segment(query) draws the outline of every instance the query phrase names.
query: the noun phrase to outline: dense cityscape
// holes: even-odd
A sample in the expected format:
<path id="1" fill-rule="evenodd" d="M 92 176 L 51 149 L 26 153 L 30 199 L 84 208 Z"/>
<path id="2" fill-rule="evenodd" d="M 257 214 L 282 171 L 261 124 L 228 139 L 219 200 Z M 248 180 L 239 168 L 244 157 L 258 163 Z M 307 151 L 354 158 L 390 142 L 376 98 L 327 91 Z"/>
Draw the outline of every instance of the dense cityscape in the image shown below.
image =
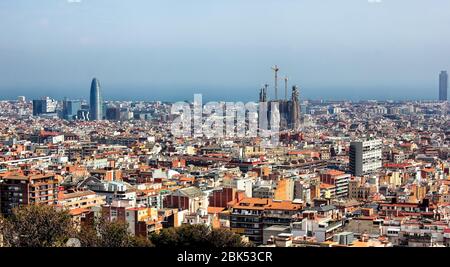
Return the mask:
<path id="1" fill-rule="evenodd" d="M 447 98 L 448 84 L 446 71 L 439 74 L 439 98 L 435 101 L 331 101 L 302 99 L 302 86 L 289 86 L 287 78 L 281 79 L 277 76 L 279 68 L 274 66 L 274 85 L 265 85 L 255 96 L 258 106 L 269 105 L 268 114 L 279 113 L 281 119 L 277 146 L 265 147 L 258 136 L 236 137 L 174 136 L 171 129 L 174 119 L 179 116 L 171 111 L 172 102 L 110 101 L 103 98 L 104 90 L 99 79 L 92 79 L 89 100 L 54 99 L 49 96 L 30 100 L 24 96 L 0 102 L 0 213 L 7 220 L 25 206 L 51 206 L 54 210 L 67 212 L 78 230 L 92 223 L 94 218 L 101 218 L 107 222 L 124 222 L 130 236 L 148 239 L 155 233 L 188 225 L 202 225 L 209 229 L 224 229 L 240 237 L 244 245 L 268 247 L 450 247 L 450 106 Z M 1 246 L 9 246 L 4 237 L 0 237 Z M 270 109 L 272 103 L 278 104 L 277 110 Z M 284 80 L 283 86 L 277 83 Z"/>

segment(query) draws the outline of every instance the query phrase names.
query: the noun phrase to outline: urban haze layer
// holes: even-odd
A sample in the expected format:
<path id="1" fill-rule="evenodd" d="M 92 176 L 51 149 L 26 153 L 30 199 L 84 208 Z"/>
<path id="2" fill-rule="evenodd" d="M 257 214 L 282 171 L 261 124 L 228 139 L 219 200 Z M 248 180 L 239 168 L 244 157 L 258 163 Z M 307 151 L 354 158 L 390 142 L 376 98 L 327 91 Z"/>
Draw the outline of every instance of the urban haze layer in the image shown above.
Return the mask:
<path id="1" fill-rule="evenodd" d="M 218 232 L 228 238 L 200 241 L 217 246 L 316 247 L 435 247 L 450 246 L 450 188 L 449 159 L 450 129 L 447 74 L 444 70 L 439 75 L 439 98 L 435 101 L 302 101 L 301 87 L 289 84 L 288 78 L 278 78 L 279 66 L 273 66 L 274 82 L 255 92 L 255 103 L 242 104 L 244 119 L 239 121 L 235 116 L 239 111 L 228 113 L 219 107 L 230 105 L 221 101 L 213 114 L 207 104 L 184 103 L 185 110 L 174 109 L 175 102 L 109 101 L 103 98 L 104 89 L 95 77 L 91 83 L 89 100 L 57 100 L 47 97 L 29 100 L 24 96 L 0 103 L 0 207 L 2 228 L 1 245 L 6 246 L 94 246 L 183 245 L 168 238 L 169 229 L 201 229 L 206 237 Z M 249 134 L 252 115 L 269 118 L 272 139 L 264 143 L 265 136 L 258 135 L 264 127 L 257 123 L 256 132 Z M 123 226 L 125 240 L 111 242 L 104 233 L 116 228 L 107 226 L 115 223 Z M 50 217 L 59 230 L 40 233 L 32 230 L 49 224 Z M 99 231 L 92 240 L 86 239 L 86 228 Z M 207 127 L 216 131 L 211 137 L 201 133 Z M 236 126 L 220 128 L 220 123 L 227 120 Z M 177 128 L 185 127 L 181 135 L 173 132 Z M 21 220 L 33 223 L 14 225 Z"/>

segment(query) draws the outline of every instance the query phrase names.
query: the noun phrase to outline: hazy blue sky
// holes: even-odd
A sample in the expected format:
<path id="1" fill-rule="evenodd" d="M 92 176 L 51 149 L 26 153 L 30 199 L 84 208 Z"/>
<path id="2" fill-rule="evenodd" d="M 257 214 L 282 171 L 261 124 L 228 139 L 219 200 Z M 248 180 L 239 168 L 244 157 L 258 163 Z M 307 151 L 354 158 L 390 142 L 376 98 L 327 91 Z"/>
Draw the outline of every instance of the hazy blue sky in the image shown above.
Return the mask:
<path id="1" fill-rule="evenodd" d="M 172 100 L 193 99 L 193 93 L 204 93 L 204 98 L 219 100 L 256 100 L 260 86 L 265 83 L 273 84 L 271 65 L 280 65 L 280 76 L 288 75 L 291 83 L 300 85 L 302 98 L 343 99 L 433 99 L 437 97 L 438 71 L 450 68 L 450 0 L 382 0 L 378 4 L 371 0 L 80 0 L 28 0 L 0 0 L 0 98 L 14 98 L 19 95 L 87 98 L 92 77 L 97 77 L 101 82 L 105 99 L 145 99 Z"/>

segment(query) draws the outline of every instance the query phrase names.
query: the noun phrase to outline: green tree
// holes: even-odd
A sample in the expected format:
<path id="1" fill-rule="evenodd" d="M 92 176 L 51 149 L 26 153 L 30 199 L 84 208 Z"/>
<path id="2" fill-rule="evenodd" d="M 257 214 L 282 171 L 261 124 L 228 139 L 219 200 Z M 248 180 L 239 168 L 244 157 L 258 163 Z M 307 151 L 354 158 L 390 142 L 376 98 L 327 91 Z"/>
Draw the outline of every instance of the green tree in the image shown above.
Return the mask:
<path id="1" fill-rule="evenodd" d="M 178 237 L 178 242 L 177 246 L 182 247 L 187 247 L 191 246 L 196 247 L 208 247 L 208 236 L 210 231 L 207 225 L 201 224 L 197 224 L 195 225 L 184 225 L 176 229 Z"/>
<path id="2" fill-rule="evenodd" d="M 3 241 L 5 246 L 19 247 L 47 247 L 64 246 L 70 237 L 75 237 L 79 239 L 82 247 L 199 247 L 240 247 L 249 246 L 249 244 L 243 242 L 241 237 L 226 229 L 211 229 L 205 225 L 185 225 L 175 228 L 164 228 L 158 233 L 153 233 L 149 239 L 145 237 L 131 235 L 128 231 L 128 226 L 126 222 L 114 221 L 110 222 L 101 218 L 94 221 L 93 225 L 83 225 L 80 231 L 76 230 L 72 222 L 70 214 L 66 211 L 58 211 L 50 206 L 41 206 L 33 205 L 15 209 L 12 215 L 7 218 L 0 218 L 0 230 L 3 236 Z"/>
<path id="3" fill-rule="evenodd" d="M 159 231 L 159 233 L 154 232 L 150 235 L 150 239 L 153 244 L 157 247 L 174 247 L 178 246 L 178 236 L 177 232 L 175 228 L 171 227 L 172 228 L 164 228 Z"/>
<path id="4" fill-rule="evenodd" d="M 131 235 L 128 231 L 128 227 L 127 223 L 119 221 L 107 221 L 102 218 L 95 220 L 94 225 L 84 225 L 81 229 L 77 236 L 81 243 L 81 247 L 152 247 L 153 245 L 149 239 L 145 237 Z"/>
<path id="5" fill-rule="evenodd" d="M 14 247 L 47 247 L 64 246 L 66 241 L 75 234 L 75 229 L 70 214 L 66 211 L 57 211 L 54 207 L 45 205 L 31 205 L 14 209 L 12 214 L 8 217 L 1 220 L 1 230 L 3 237 L 4 245 Z"/>
<path id="6" fill-rule="evenodd" d="M 77 234 L 77 238 L 78 238 L 81 244 L 81 247 L 98 247 L 100 243 L 100 237 L 95 227 L 91 225 L 83 225 L 80 230 Z"/>
<path id="7" fill-rule="evenodd" d="M 126 223 L 118 221 L 111 221 L 102 220 L 98 228 L 100 239 L 99 246 L 104 247 L 128 247 L 132 246 L 132 242 L 131 237 L 127 229 L 128 227 Z"/>
<path id="8" fill-rule="evenodd" d="M 133 236 L 131 239 L 131 246 L 134 247 L 154 247 L 154 245 L 147 237 L 139 236 Z"/>
<path id="9" fill-rule="evenodd" d="M 177 228 L 167 228 L 163 229 L 158 233 L 153 233 L 150 237 L 151 242 L 157 247 L 242 247 L 249 246 L 251 245 L 243 242 L 241 236 L 234 233 L 227 229 L 217 229 L 211 230 L 207 225 L 184 225 Z"/>
<path id="10" fill-rule="evenodd" d="M 250 246 L 250 244 L 244 243 L 240 235 L 234 233 L 227 229 L 213 229 L 208 236 L 208 245 L 212 247 L 220 248 L 221 247 L 246 247 Z"/>

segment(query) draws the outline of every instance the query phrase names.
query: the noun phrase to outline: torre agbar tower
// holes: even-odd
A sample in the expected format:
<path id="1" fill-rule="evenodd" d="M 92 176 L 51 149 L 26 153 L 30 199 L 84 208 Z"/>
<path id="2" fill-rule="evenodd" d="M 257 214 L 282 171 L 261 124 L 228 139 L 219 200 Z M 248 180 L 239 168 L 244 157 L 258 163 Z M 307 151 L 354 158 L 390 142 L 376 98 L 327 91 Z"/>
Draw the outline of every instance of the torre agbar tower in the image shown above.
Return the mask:
<path id="1" fill-rule="evenodd" d="M 103 102 L 101 94 L 101 90 L 100 85 L 97 79 L 95 77 L 92 81 L 90 91 L 90 114 L 89 116 L 90 120 L 102 120 L 103 116 L 103 108 L 102 106 Z"/>

